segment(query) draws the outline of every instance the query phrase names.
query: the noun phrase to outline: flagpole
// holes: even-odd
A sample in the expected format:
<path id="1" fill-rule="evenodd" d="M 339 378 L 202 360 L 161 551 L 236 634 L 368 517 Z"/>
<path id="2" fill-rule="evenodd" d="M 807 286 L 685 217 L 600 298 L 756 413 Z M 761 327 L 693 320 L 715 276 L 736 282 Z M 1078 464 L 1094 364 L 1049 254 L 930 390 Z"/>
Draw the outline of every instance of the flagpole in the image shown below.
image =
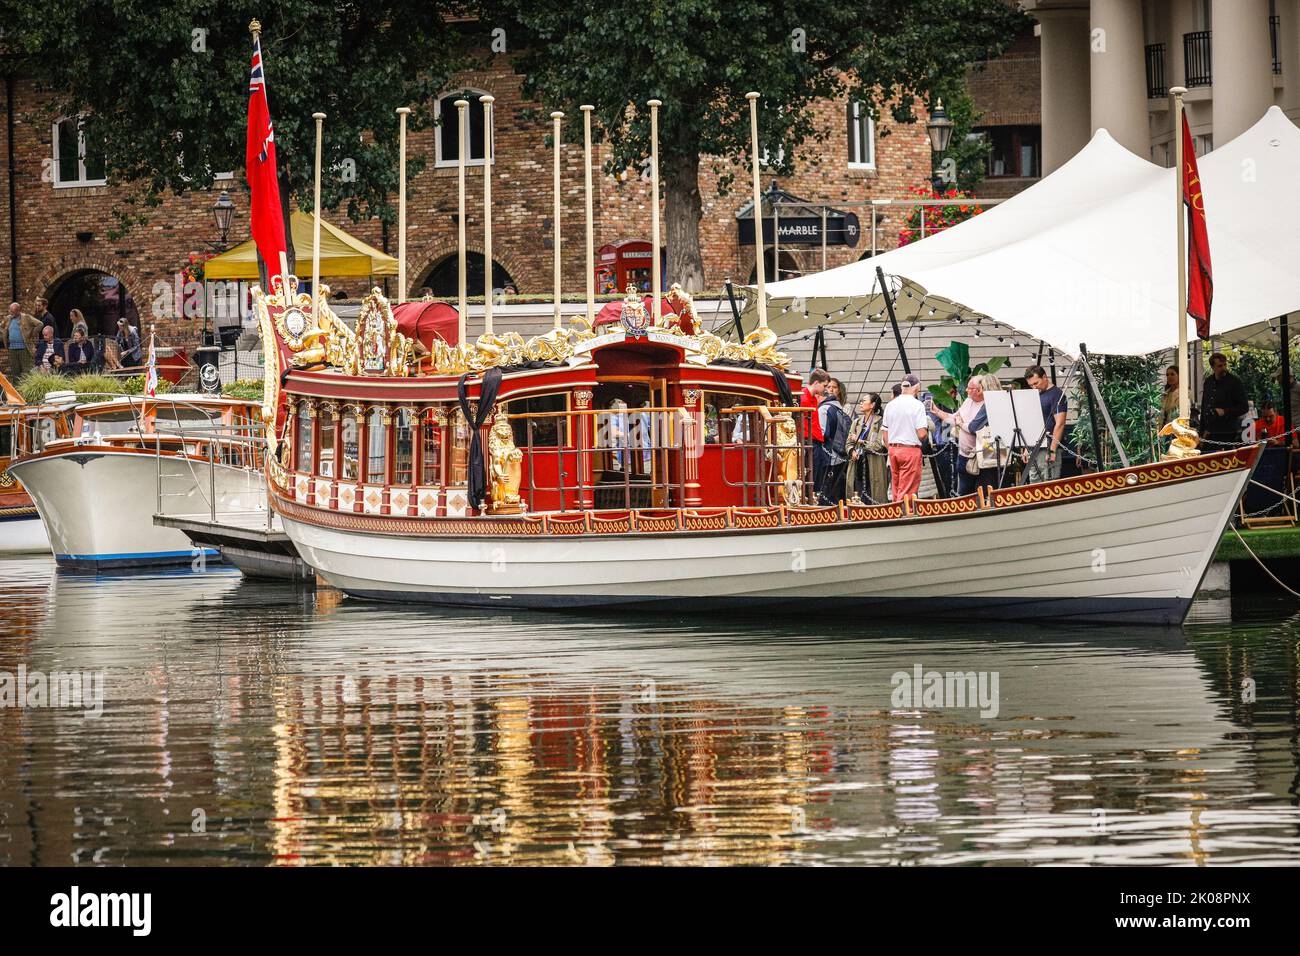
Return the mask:
<path id="1" fill-rule="evenodd" d="M 587 316 L 589 327 L 594 326 L 595 311 L 594 304 L 594 228 L 593 217 L 592 172 L 591 117 L 594 106 L 584 105 L 580 107 L 584 115 L 585 196 L 586 240 L 586 286 Z"/>
<path id="2" fill-rule="evenodd" d="M 462 98 L 455 101 L 458 115 L 458 307 L 458 346 L 463 346 L 466 338 L 467 288 L 466 267 L 466 206 L 465 177 L 467 122 L 468 101 Z"/>
<path id="3" fill-rule="evenodd" d="M 558 331 L 561 327 L 561 215 L 562 211 L 561 194 L 561 158 L 560 149 L 561 121 L 565 114 L 560 111 L 555 111 L 550 114 L 553 122 L 553 266 L 554 292 L 554 328 Z"/>
<path id="4" fill-rule="evenodd" d="M 397 300 L 399 304 L 404 303 L 407 297 L 407 279 L 406 268 L 407 264 L 406 247 L 407 230 L 406 223 L 406 159 L 407 117 L 412 110 L 408 107 L 396 108 L 399 119 L 399 190 L 398 257 L 399 261 L 398 282 L 399 286 Z"/>
<path id="5" fill-rule="evenodd" d="M 322 112 L 316 112 L 312 114 L 315 122 L 314 198 L 312 273 L 311 295 L 313 304 L 312 313 L 313 322 L 317 319 L 317 305 L 319 301 L 320 257 L 321 177 L 322 134 L 323 122 L 327 115 Z"/>
<path id="6" fill-rule="evenodd" d="M 659 189 L 658 133 L 658 110 L 662 103 L 657 99 L 652 99 L 647 102 L 651 110 L 651 166 L 652 188 L 651 204 L 652 214 L 652 279 L 653 327 L 661 326 L 662 305 L 660 293 L 661 287 Z"/>
<path id="7" fill-rule="evenodd" d="M 489 335 L 493 334 L 492 294 L 493 263 L 492 240 L 491 193 L 491 179 L 493 155 L 492 132 L 492 107 L 495 97 L 489 94 L 480 98 L 484 111 L 484 185 L 483 189 L 484 201 L 484 270 L 485 274 L 484 313 L 484 332 Z"/>
<path id="8" fill-rule="evenodd" d="M 756 259 L 756 272 L 757 288 L 756 299 L 759 327 L 764 329 L 768 326 L 766 305 L 764 247 L 760 183 L 760 169 L 757 106 L 757 102 L 760 96 L 760 92 L 749 92 L 745 95 L 749 103 L 751 124 L 751 139 L 752 193 Z"/>
<path id="9" fill-rule="evenodd" d="M 1184 205 L 1183 106 L 1183 96 L 1187 91 L 1185 87 L 1175 86 L 1169 90 L 1174 100 L 1173 116 L 1174 120 L 1176 209 L 1178 355 L 1179 385 L 1179 417 L 1185 421 L 1190 420 L 1190 391 L 1187 322 L 1186 244 L 1185 237 L 1186 218 Z"/>

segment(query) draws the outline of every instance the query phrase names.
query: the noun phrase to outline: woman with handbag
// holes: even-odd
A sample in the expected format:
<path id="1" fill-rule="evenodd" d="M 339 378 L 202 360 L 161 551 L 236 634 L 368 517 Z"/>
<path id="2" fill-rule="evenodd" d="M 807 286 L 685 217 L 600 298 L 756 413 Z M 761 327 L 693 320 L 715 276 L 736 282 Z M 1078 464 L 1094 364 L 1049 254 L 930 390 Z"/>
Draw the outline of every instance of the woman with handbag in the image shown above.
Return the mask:
<path id="1" fill-rule="evenodd" d="M 846 444 L 849 459 L 846 482 L 846 494 L 868 503 L 886 503 L 889 499 L 889 484 L 887 468 L 887 452 L 881 434 L 882 414 L 880 396 L 875 393 L 868 393 L 861 400 L 851 426 Z"/>
<path id="2" fill-rule="evenodd" d="M 987 417 L 984 407 L 985 392 L 1002 389 L 1001 384 L 993 374 L 974 375 L 968 382 L 966 397 L 956 412 L 948 412 L 934 406 L 934 414 L 957 429 L 958 443 L 957 492 L 959 496 L 971 494 L 981 485 L 991 489 L 997 482 L 996 452 L 993 466 L 981 467 L 979 432 L 987 427 Z"/>

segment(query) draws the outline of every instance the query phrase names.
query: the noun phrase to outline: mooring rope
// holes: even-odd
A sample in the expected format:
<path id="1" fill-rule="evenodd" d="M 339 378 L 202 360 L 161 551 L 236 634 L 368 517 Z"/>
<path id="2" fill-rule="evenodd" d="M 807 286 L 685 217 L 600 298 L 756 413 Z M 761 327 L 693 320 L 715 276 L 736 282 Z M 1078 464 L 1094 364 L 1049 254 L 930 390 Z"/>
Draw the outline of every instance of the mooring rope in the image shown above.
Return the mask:
<path id="1" fill-rule="evenodd" d="M 1235 526 L 1229 525 L 1232 530 L 1243 547 L 1265 573 L 1276 583 L 1293 597 L 1300 598 L 1300 593 L 1287 586 L 1279 579 L 1273 573 L 1253 551 L 1246 542 L 1239 531 Z"/>

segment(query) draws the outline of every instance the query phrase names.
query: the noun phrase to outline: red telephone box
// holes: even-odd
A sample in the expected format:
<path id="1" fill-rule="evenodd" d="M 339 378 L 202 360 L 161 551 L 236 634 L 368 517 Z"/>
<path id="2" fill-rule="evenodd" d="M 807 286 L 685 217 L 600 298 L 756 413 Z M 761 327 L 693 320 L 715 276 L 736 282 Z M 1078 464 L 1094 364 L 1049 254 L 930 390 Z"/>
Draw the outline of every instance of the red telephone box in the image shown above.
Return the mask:
<path id="1" fill-rule="evenodd" d="M 652 289 L 652 245 L 646 240 L 624 239 L 603 245 L 598 251 L 595 274 L 596 293 L 601 294 L 623 294 L 630 283 L 638 290 L 648 292 Z M 661 285 L 664 272 L 661 267 Z"/>

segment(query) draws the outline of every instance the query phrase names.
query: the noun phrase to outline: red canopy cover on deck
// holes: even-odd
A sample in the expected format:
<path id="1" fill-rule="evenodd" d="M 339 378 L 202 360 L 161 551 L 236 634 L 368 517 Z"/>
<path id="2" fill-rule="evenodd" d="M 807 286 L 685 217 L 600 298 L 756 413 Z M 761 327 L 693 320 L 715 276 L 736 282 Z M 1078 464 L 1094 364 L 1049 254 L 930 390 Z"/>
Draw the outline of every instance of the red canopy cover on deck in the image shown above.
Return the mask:
<path id="1" fill-rule="evenodd" d="M 446 302 L 412 301 L 393 306 L 392 310 L 399 331 L 407 337 L 418 341 L 432 353 L 435 336 L 454 346 L 458 344 L 459 315 L 456 309 Z"/>

